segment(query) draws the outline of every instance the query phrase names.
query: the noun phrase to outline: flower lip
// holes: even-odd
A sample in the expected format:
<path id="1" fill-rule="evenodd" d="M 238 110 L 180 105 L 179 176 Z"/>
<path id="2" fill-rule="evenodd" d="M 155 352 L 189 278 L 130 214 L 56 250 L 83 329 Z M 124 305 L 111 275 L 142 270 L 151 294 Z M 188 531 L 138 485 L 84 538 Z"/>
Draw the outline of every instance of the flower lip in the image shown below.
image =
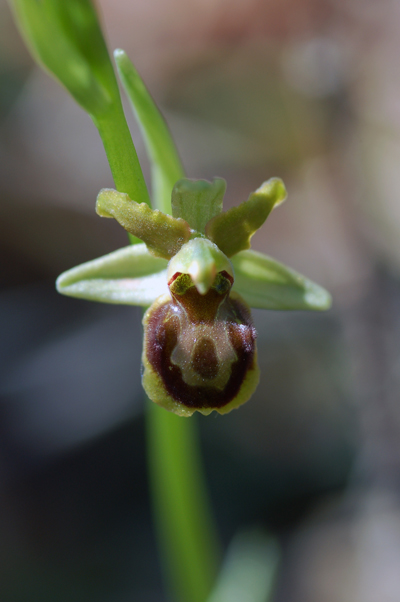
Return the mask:
<path id="1" fill-rule="evenodd" d="M 223 414 L 247 401 L 257 386 L 259 377 L 256 348 L 256 332 L 252 323 L 250 311 L 238 294 L 212 288 L 206 295 L 201 295 L 191 283 L 186 291 L 182 290 L 182 294 L 171 293 L 171 297 L 161 296 L 147 311 L 143 320 L 145 336 L 142 360 L 144 366 L 143 385 L 150 398 L 161 406 L 182 416 L 190 416 L 196 410 L 206 415 L 215 410 Z M 189 285 L 189 275 L 181 273 L 183 289 L 186 281 Z M 229 286 L 231 280 L 219 272 L 221 280 L 225 278 Z"/>
<path id="2" fill-rule="evenodd" d="M 184 311 L 189 321 L 193 323 L 212 323 L 217 319 L 221 320 L 226 308 L 225 303 L 230 294 L 232 283 L 226 272 L 219 272 L 216 277 L 214 283 L 206 294 L 201 294 L 198 290 L 189 274 L 180 274 L 172 283 L 169 289 L 174 304 L 179 305 Z"/>

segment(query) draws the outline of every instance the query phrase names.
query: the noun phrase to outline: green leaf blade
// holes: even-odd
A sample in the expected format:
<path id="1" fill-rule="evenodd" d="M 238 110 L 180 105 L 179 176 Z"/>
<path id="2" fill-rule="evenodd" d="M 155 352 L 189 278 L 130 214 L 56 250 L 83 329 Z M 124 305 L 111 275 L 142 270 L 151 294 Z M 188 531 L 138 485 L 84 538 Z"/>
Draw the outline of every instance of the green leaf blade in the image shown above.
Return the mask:
<path id="1" fill-rule="evenodd" d="M 97 116 L 107 112 L 111 104 L 120 97 L 114 73 L 95 10 L 90 0 L 70 0 L 63 2 L 56 0 L 35 1 L 29 0 L 10 0 L 10 4 L 14 11 L 20 30 L 37 61 L 63 84 L 81 106 L 93 116 Z"/>
<path id="2" fill-rule="evenodd" d="M 139 162 L 124 115 L 116 79 L 95 8 L 91 0 L 9 0 L 21 33 L 37 62 L 63 85 L 83 109 L 89 113 L 98 129 L 103 142 L 116 188 L 122 192 L 126 192 L 133 198 L 150 205 L 150 200 Z"/>
<path id="3" fill-rule="evenodd" d="M 65 272 L 58 277 L 56 284 L 57 291 L 65 295 L 88 300 L 118 304 L 148 306 L 159 296 L 168 292 L 166 274 L 167 262 L 150 254 L 145 244 L 139 244 L 126 247 L 94 260 L 85 263 Z"/>
<path id="4" fill-rule="evenodd" d="M 131 61 L 123 50 L 118 49 L 114 51 L 114 56 L 121 81 L 129 99 L 134 113 L 140 127 L 151 165 L 153 194 L 155 207 L 166 213 L 171 213 L 171 193 L 174 183 L 185 175 L 180 158 L 168 127 L 162 115 L 148 91 L 143 81 Z"/>
<path id="5" fill-rule="evenodd" d="M 263 309 L 278 310 L 310 310 L 321 311 L 329 309 L 331 305 L 331 296 L 325 289 L 291 269 L 264 254 L 247 250 L 237 254 L 231 259 L 235 272 L 235 280 L 233 289 L 240 294 L 251 307 Z"/>

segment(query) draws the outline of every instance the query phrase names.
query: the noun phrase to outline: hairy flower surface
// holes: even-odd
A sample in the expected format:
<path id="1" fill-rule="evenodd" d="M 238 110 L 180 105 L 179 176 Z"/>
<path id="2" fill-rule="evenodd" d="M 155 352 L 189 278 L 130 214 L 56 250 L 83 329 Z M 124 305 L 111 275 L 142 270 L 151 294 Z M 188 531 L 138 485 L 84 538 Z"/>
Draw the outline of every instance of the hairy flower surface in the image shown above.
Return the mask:
<path id="1" fill-rule="evenodd" d="M 179 263 L 179 254 L 173 259 L 168 271 L 174 272 L 168 282 L 169 294 L 159 297 L 144 315 L 143 385 L 149 397 L 164 407 L 182 415 L 190 415 L 196 410 L 208 415 L 215 408 L 222 414 L 246 401 L 254 391 L 258 383 L 259 377 L 256 354 L 256 332 L 251 320 L 250 309 L 243 299 L 236 293 L 230 293 L 233 282 L 233 269 L 217 271 L 209 289 L 202 294 L 195 285 L 191 275 L 174 269 L 174 263 Z M 195 255 L 197 245 L 213 244 L 205 239 L 194 239 L 190 244 Z"/>
<path id="2" fill-rule="evenodd" d="M 143 383 L 147 395 L 156 403 L 181 416 L 191 416 L 195 410 L 207 415 L 214 410 L 223 414 L 247 401 L 257 387 L 259 376 L 257 361 L 256 331 L 253 325 L 249 305 L 269 309 L 326 309 L 330 303 L 329 294 L 322 288 L 265 255 L 249 250 L 251 237 L 264 222 L 274 207 L 286 199 L 286 190 L 281 180 L 274 178 L 265 183 L 242 204 L 227 211 L 221 211 L 226 184 L 220 178 L 211 182 L 182 179 L 176 183 L 172 192 L 172 216 L 150 208 L 147 204 L 133 202 L 128 195 L 104 188 L 98 195 L 96 209 L 99 215 L 114 218 L 131 234 L 141 239 L 145 244 L 133 245 L 68 271 L 57 279 L 57 289 L 64 294 L 93 300 L 149 306 L 144 316 Z"/>

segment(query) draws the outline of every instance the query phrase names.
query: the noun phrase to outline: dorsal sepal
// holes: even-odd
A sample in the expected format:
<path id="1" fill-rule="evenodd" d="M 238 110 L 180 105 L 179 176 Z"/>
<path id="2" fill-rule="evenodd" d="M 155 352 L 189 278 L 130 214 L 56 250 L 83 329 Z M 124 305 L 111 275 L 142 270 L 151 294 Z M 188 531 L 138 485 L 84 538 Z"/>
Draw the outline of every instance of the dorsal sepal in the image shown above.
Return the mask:
<path id="1" fill-rule="evenodd" d="M 183 178 L 176 182 L 172 191 L 171 203 L 172 205 L 172 215 L 177 218 L 181 218 L 185 220 L 189 223 L 191 228 L 202 234 L 205 234 L 205 227 L 208 221 L 221 213 L 222 209 L 223 199 L 226 188 L 226 181 L 221 178 L 214 178 L 212 183 L 203 179 L 194 180 Z"/>

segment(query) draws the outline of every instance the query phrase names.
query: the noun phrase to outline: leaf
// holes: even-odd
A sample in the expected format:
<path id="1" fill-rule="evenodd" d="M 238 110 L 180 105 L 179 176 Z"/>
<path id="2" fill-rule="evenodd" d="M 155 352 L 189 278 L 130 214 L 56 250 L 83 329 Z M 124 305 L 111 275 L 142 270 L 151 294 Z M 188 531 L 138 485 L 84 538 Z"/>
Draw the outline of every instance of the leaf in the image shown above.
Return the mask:
<path id="1" fill-rule="evenodd" d="M 116 189 L 129 194 L 133 198 L 150 204 L 150 200 L 139 162 L 124 115 L 117 82 L 100 26 L 95 8 L 91 0 L 9 0 L 17 23 L 34 57 L 41 66 L 57 79 L 92 118 L 101 136 L 115 184 Z M 139 241 L 131 239 L 135 244 Z"/>
<path id="2" fill-rule="evenodd" d="M 238 206 L 216 216 L 207 223 L 205 230 L 207 237 L 211 240 L 229 257 L 239 252 L 250 248 L 250 240 L 253 235 L 263 224 L 274 207 L 284 201 L 286 197 L 286 190 L 282 181 L 278 178 L 272 178 L 266 182 L 256 191 L 249 196 L 248 200 L 242 203 Z"/>
<path id="3" fill-rule="evenodd" d="M 188 241 L 192 233 L 188 223 L 183 220 L 172 217 L 157 210 L 153 210 L 145 203 L 137 203 L 131 200 L 127 194 L 120 193 L 112 189 L 102 189 L 97 197 L 96 206 L 97 213 L 103 217 L 113 217 L 131 234 L 141 239 L 155 256 L 169 259 L 178 252 L 184 243 Z"/>
<path id="4" fill-rule="evenodd" d="M 212 183 L 205 180 L 191 180 L 185 178 L 177 181 L 172 191 L 172 215 L 177 218 L 180 217 L 187 221 L 194 230 L 204 234 L 207 222 L 221 213 L 223 200 L 226 188 L 226 181 L 220 178 L 215 178 Z"/>
<path id="5" fill-rule="evenodd" d="M 106 112 L 114 100 L 119 102 L 119 91 L 111 62 L 101 30 L 95 8 L 90 0 L 10 0 L 18 25 L 32 52 L 38 61 L 65 86 L 79 104 L 91 114 L 97 116 Z"/>
<path id="6" fill-rule="evenodd" d="M 109 303 L 148 306 L 159 296 L 168 292 L 166 273 L 167 262 L 150 254 L 145 244 L 138 244 L 123 248 L 104 256 L 80 265 L 65 272 L 59 276 L 56 282 L 56 287 L 59 292 L 65 295 L 89 300 Z"/>
<path id="7" fill-rule="evenodd" d="M 120 78 L 130 101 L 133 111 L 139 124 L 151 165 L 152 179 L 152 189 L 155 207 L 167 213 L 171 213 L 171 191 L 176 181 L 183 177 L 184 171 L 175 145 L 167 125 L 164 119 L 141 78 L 131 61 L 123 50 L 118 49 L 113 52 Z"/>
<path id="8" fill-rule="evenodd" d="M 251 307 L 264 309 L 279 310 L 324 310 L 329 309 L 331 302 L 331 296 L 326 290 L 300 274 L 262 253 L 247 250 L 236 254 L 231 260 L 234 267 L 235 275 L 233 290 L 237 291 Z"/>

